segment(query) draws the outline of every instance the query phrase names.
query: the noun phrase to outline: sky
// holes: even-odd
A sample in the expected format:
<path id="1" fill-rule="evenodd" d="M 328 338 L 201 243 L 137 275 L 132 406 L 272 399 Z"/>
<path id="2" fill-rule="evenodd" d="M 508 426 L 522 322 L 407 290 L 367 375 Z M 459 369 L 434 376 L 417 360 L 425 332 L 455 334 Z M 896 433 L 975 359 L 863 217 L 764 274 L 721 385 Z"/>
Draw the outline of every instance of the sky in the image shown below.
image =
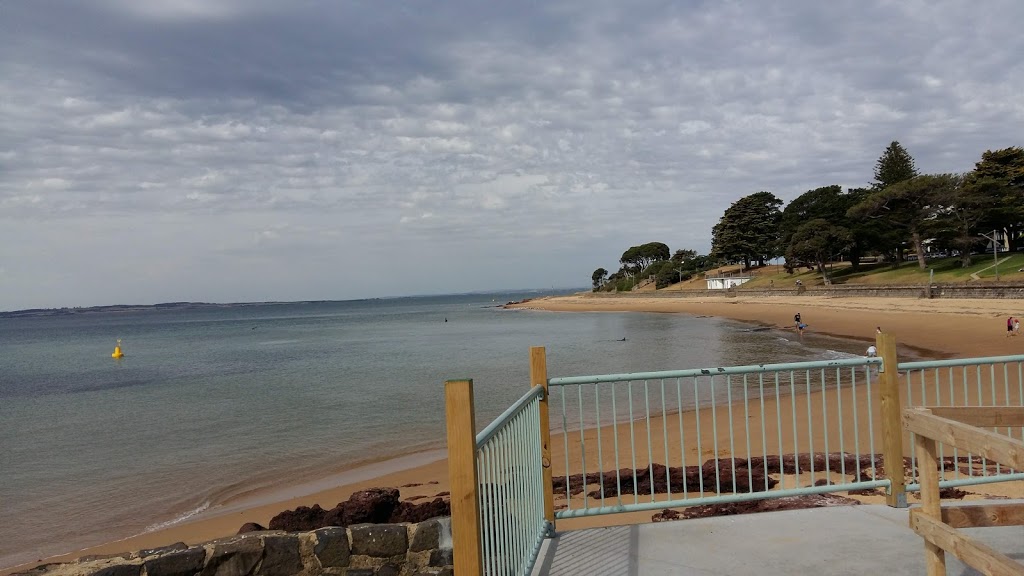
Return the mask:
<path id="1" fill-rule="evenodd" d="M 617 270 L 619 257 L 628 247 L 654 241 L 707 253 L 713 226 L 732 201 L 764 189 L 787 201 L 824 185 L 863 186 L 872 180 L 875 161 L 893 139 L 905 145 L 922 173 L 968 171 L 986 150 L 1024 144 L 1023 3 L 1018 1 L 746 1 L 550 0 L 540 1 L 232 0 L 0 0 L 0 310 L 130 303 L 344 299 L 505 289 L 587 286 L 596 267 Z"/>

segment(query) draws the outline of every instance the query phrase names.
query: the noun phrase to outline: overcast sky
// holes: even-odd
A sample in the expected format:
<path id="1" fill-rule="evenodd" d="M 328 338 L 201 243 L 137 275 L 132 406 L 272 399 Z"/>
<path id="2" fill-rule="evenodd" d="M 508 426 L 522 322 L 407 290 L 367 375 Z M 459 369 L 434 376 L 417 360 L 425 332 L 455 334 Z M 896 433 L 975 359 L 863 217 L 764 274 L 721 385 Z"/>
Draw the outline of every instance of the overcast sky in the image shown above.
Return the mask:
<path id="1" fill-rule="evenodd" d="M 1024 144 L 1023 3 L 1018 0 L 975 2 L 914 1 L 512 1 L 96 0 L 80 2 L 0 0 L 0 310 L 123 303 L 339 299 L 525 287 L 586 286 L 595 267 L 618 268 L 617 258 L 627 247 L 651 241 L 707 252 L 712 228 L 726 207 L 744 195 L 767 189 L 787 201 L 818 185 L 862 186 L 871 180 L 874 163 L 892 139 L 905 144 L 922 172 L 967 171 L 985 150 Z"/>

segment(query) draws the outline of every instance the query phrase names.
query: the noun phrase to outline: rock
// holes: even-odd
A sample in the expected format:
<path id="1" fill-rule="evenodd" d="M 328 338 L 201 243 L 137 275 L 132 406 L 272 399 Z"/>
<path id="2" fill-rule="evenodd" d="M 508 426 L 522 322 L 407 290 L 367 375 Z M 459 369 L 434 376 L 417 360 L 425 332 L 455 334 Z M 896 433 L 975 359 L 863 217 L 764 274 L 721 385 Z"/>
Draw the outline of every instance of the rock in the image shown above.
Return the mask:
<path id="1" fill-rule="evenodd" d="M 201 576 L 245 576 L 251 573 L 262 556 L 263 552 L 262 540 L 254 536 L 242 536 L 227 540 L 215 541 L 207 546 L 213 547 L 208 553 L 205 566 L 201 572 Z"/>
<path id="2" fill-rule="evenodd" d="M 116 564 L 118 565 L 107 566 L 93 573 L 92 576 L 138 576 L 141 574 L 142 564 Z"/>
<path id="3" fill-rule="evenodd" d="M 662 511 L 653 515 L 651 520 L 654 522 L 660 522 L 676 520 L 682 518 L 682 515 L 677 511 L 669 509 L 666 509 Z"/>
<path id="4" fill-rule="evenodd" d="M 421 523 L 417 526 L 413 535 L 409 550 L 413 552 L 420 552 L 426 550 L 435 549 L 439 547 L 441 528 L 440 523 L 435 520 Z"/>
<path id="5" fill-rule="evenodd" d="M 451 507 L 450 502 L 437 497 L 433 501 L 418 504 L 414 504 L 409 502 L 401 502 L 392 512 L 388 520 L 391 523 L 399 523 L 403 522 L 414 523 L 419 523 L 434 518 L 451 516 Z"/>
<path id="6" fill-rule="evenodd" d="M 689 507 L 682 512 L 682 518 L 698 518 L 774 511 L 845 505 L 859 505 L 860 501 L 832 494 L 814 494 L 812 495 L 777 498 L 765 500 L 751 501 Z"/>
<path id="7" fill-rule="evenodd" d="M 316 541 L 314 548 L 314 553 L 323 567 L 347 567 L 349 563 L 350 551 L 347 531 L 343 528 L 333 527 L 320 529 L 315 531 Z"/>
<path id="8" fill-rule="evenodd" d="M 377 569 L 375 576 L 399 576 L 401 572 L 401 568 L 393 564 L 389 564 L 384 565 Z"/>
<path id="9" fill-rule="evenodd" d="M 280 513 L 272 518 L 269 524 L 270 530 L 282 530 L 291 532 L 308 531 L 324 526 L 324 519 L 326 512 L 317 503 L 311 507 L 301 506 L 291 511 L 285 511 Z"/>
<path id="10" fill-rule="evenodd" d="M 206 551 L 202 546 L 189 549 L 176 551 L 147 559 L 144 563 L 147 576 L 191 576 L 201 569 L 205 559 Z"/>
<path id="11" fill-rule="evenodd" d="M 441 567 L 453 565 L 453 551 L 450 549 L 436 549 L 431 551 L 429 562 L 429 566 L 434 567 Z"/>
<path id="12" fill-rule="evenodd" d="M 813 485 L 817 487 L 820 486 L 828 486 L 833 485 L 832 481 L 826 478 L 822 478 L 817 480 L 816 480 Z"/>
<path id="13" fill-rule="evenodd" d="M 158 554 L 163 554 L 169 552 L 189 549 L 188 546 L 182 542 L 178 542 L 173 544 L 161 547 L 140 550 L 133 555 L 135 558 L 144 558 Z"/>
<path id="14" fill-rule="evenodd" d="M 340 508 L 340 524 L 334 525 L 348 526 L 364 523 L 383 523 L 388 522 L 391 515 L 400 502 L 400 494 L 398 489 L 392 488 L 375 488 L 354 493 L 347 501 L 330 511 L 333 513 Z"/>
<path id="15" fill-rule="evenodd" d="M 259 567 L 256 572 L 256 576 L 287 576 L 299 573 L 303 568 L 299 552 L 299 544 L 296 537 L 282 535 L 271 535 L 263 537 L 264 553 Z"/>
<path id="16" fill-rule="evenodd" d="M 407 530 L 404 525 L 378 524 L 365 524 L 350 527 L 351 539 L 351 553 L 383 558 L 406 555 L 408 548 L 408 539 Z"/>
<path id="17" fill-rule="evenodd" d="M 251 532 L 264 531 L 268 529 L 257 523 L 250 522 L 245 524 L 240 528 L 236 534 L 243 534 Z"/>
<path id="18" fill-rule="evenodd" d="M 968 492 L 954 488 L 946 488 L 940 490 L 940 499 L 962 499 L 969 494 Z"/>

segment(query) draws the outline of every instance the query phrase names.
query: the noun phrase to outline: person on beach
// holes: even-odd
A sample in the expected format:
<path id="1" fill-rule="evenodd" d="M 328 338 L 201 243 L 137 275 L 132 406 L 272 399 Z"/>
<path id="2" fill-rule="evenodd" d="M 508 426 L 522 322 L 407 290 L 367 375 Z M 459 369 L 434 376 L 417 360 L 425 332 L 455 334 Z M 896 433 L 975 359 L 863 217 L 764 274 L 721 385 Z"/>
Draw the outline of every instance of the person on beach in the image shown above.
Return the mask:
<path id="1" fill-rule="evenodd" d="M 880 326 L 876 326 L 876 334 L 881 334 L 882 332 Z"/>
<path id="2" fill-rule="evenodd" d="M 866 355 L 868 358 L 877 357 L 877 351 L 876 346 L 872 345 L 871 345 L 867 348 Z"/>
<path id="3" fill-rule="evenodd" d="M 799 312 L 794 315 L 794 319 L 796 327 L 800 330 L 801 320 L 801 315 Z"/>
<path id="4" fill-rule="evenodd" d="M 1014 336 L 1014 325 L 1015 319 L 1011 315 L 1007 320 L 1007 337 Z"/>
<path id="5" fill-rule="evenodd" d="M 1014 322 L 1014 334 L 1015 336 L 1019 334 L 1020 330 L 1020 324 L 1019 319 L 1015 319 Z"/>

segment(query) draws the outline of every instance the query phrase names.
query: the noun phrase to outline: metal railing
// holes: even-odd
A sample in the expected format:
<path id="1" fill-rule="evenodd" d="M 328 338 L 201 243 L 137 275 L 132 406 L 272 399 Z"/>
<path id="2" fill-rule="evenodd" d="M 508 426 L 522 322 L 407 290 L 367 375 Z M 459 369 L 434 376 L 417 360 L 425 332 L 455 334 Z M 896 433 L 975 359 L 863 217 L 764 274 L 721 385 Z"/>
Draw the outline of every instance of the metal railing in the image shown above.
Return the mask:
<path id="1" fill-rule="evenodd" d="M 977 406 L 1024 406 L 1024 355 L 899 363 L 898 369 L 905 374 L 905 405 L 909 407 L 924 406 L 962 407 Z M 1024 472 L 1013 470 L 974 454 L 938 443 L 939 488 L 951 488 L 1024 479 Z M 920 491 L 918 463 L 915 454 L 911 450 L 909 471 L 913 481 L 905 486 L 908 491 Z M 990 427 L 989 430 L 1014 438 L 1024 440 L 1024 427 Z M 908 432 L 907 437 L 911 446 L 916 442 L 913 433 Z"/>
<path id="2" fill-rule="evenodd" d="M 872 372 L 882 363 L 882 358 L 854 358 L 829 361 L 558 378 L 548 380 L 557 415 L 552 429 L 562 435 L 563 469 L 554 481 L 555 519 L 840 491 L 888 488 L 891 483 L 879 473 L 880 458 L 876 451 L 876 422 Z"/>
<path id="3" fill-rule="evenodd" d="M 543 386 L 535 386 L 476 436 L 476 462 L 479 485 L 480 533 L 483 555 L 484 573 L 490 575 L 525 575 L 531 571 L 543 540 L 550 528 L 544 513 L 544 489 L 540 413 L 540 403 L 545 391 Z"/>

